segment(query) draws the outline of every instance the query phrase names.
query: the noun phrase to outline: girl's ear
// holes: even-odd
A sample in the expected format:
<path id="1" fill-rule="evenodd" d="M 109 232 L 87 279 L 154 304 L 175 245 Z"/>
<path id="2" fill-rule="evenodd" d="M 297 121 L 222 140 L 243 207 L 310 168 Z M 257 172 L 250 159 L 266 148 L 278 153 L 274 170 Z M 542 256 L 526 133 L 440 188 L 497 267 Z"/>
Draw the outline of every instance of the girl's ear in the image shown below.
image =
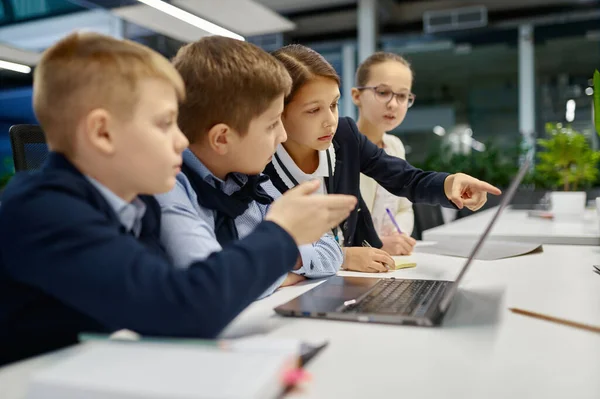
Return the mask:
<path id="1" fill-rule="evenodd" d="M 353 103 L 358 107 L 360 107 L 360 96 L 361 92 L 360 90 L 356 88 L 352 88 L 351 94 Z"/>

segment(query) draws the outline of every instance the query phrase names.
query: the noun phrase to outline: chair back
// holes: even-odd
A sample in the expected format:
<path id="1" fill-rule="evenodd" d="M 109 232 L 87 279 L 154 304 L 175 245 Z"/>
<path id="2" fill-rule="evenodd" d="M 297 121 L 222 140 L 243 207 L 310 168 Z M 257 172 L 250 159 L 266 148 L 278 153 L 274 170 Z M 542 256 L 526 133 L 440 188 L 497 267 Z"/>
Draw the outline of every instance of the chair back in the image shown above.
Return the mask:
<path id="1" fill-rule="evenodd" d="M 19 125 L 14 125 L 10 127 L 9 132 L 14 164 L 15 166 L 15 171 L 29 171 L 39 169 L 47 158 L 49 151 L 44 134 L 40 126 L 36 125 L 23 124 Z"/>

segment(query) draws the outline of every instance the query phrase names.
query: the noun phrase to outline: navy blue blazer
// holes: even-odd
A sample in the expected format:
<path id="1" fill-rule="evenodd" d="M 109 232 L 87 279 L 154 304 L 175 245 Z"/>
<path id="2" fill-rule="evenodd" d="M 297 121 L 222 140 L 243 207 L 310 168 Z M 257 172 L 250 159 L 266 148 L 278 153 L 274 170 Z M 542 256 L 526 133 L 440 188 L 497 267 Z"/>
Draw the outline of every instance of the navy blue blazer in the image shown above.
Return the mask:
<path id="1" fill-rule="evenodd" d="M 212 338 L 216 336 L 231 320 L 281 276 L 293 268 L 298 256 L 297 244 L 285 230 L 272 222 L 264 222 L 249 236 L 187 269 L 175 269 L 167 259 L 159 243 L 160 223 L 160 207 L 152 196 L 140 196 L 147 206 L 139 239 L 124 231 L 117 216 L 104 198 L 73 165 L 61 155 L 52 153 L 41 171 L 16 175 L 4 192 L 0 214 L 0 365 L 6 363 L 75 343 L 80 332 L 110 332 L 125 328 L 145 334 Z"/>
<path id="2" fill-rule="evenodd" d="M 440 204 L 445 207 L 456 208 L 444 194 L 444 181 L 449 174 L 437 172 L 428 172 L 415 168 L 403 159 L 387 155 L 385 151 L 369 141 L 367 137 L 360 133 L 354 121 L 348 117 L 341 117 L 339 121 L 337 130 L 333 139 L 333 144 L 336 156 L 336 164 L 333 179 L 333 193 L 354 195 L 360 199 L 357 207 L 342 225 L 342 229 L 346 246 L 361 246 L 364 239 L 374 247 L 381 248 L 382 244 L 375 230 L 370 213 L 360 194 L 360 172 L 374 179 L 389 192 L 398 196 L 406 197 L 413 202 L 419 203 Z M 278 190 L 284 192 L 289 189 L 278 175 L 271 162 L 264 170 Z M 329 185 L 326 177 L 326 184 Z"/>

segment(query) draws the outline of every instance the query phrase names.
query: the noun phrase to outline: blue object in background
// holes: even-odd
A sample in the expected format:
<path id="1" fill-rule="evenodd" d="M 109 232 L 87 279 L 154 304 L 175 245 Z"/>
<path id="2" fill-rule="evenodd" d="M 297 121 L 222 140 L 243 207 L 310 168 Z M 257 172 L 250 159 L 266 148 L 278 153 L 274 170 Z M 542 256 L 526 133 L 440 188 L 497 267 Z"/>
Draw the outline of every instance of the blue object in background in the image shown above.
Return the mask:
<path id="1" fill-rule="evenodd" d="M 25 87 L 27 88 L 22 88 L 0 91 L 0 121 L 21 121 L 18 123 L 36 123 L 36 119 L 33 111 L 32 102 L 32 87 Z"/>

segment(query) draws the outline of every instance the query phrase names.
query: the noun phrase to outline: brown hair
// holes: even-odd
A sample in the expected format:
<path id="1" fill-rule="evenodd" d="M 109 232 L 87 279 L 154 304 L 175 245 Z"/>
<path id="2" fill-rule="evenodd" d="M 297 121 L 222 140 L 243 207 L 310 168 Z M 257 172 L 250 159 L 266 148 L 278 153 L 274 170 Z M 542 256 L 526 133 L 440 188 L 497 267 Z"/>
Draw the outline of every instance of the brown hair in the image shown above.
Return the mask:
<path id="1" fill-rule="evenodd" d="M 278 96 L 288 95 L 291 85 L 291 79 L 284 67 L 274 58 L 262 49 L 250 43 L 220 36 L 208 36 L 181 48 L 173 60 L 173 64 L 183 77 L 188 93 L 186 101 L 181 105 L 179 115 L 179 126 L 191 143 L 199 141 L 216 124 L 225 123 L 241 134 L 245 134 L 252 119 L 262 114 Z"/>
<path id="2" fill-rule="evenodd" d="M 131 114 L 139 100 L 138 85 L 141 80 L 147 78 L 163 79 L 174 86 L 180 101 L 186 96 L 182 79 L 166 58 L 146 47 L 131 41 L 117 39 L 94 33 L 72 33 L 45 51 L 34 73 L 33 92 L 33 106 L 36 117 L 44 131 L 50 148 L 68 155 L 73 151 L 75 130 L 79 120 L 93 109 L 104 108 L 120 117 L 126 117 Z"/>
<path id="3" fill-rule="evenodd" d="M 403 57 L 397 54 L 388 52 L 376 52 L 363 61 L 358 68 L 356 74 L 356 85 L 360 87 L 365 86 L 370 78 L 370 74 L 372 67 L 388 61 L 395 61 L 400 63 L 405 66 L 411 71 L 411 75 L 415 76 L 414 75 L 410 63 Z"/>
<path id="4" fill-rule="evenodd" d="M 280 48 L 272 53 L 285 67 L 289 73 L 292 79 L 292 87 L 291 91 L 285 100 L 286 104 L 290 102 L 295 94 L 306 82 L 315 77 L 324 77 L 334 80 L 340 86 L 340 79 L 334 68 L 325 59 L 321 54 L 307 47 L 297 44 L 293 44 Z"/>

